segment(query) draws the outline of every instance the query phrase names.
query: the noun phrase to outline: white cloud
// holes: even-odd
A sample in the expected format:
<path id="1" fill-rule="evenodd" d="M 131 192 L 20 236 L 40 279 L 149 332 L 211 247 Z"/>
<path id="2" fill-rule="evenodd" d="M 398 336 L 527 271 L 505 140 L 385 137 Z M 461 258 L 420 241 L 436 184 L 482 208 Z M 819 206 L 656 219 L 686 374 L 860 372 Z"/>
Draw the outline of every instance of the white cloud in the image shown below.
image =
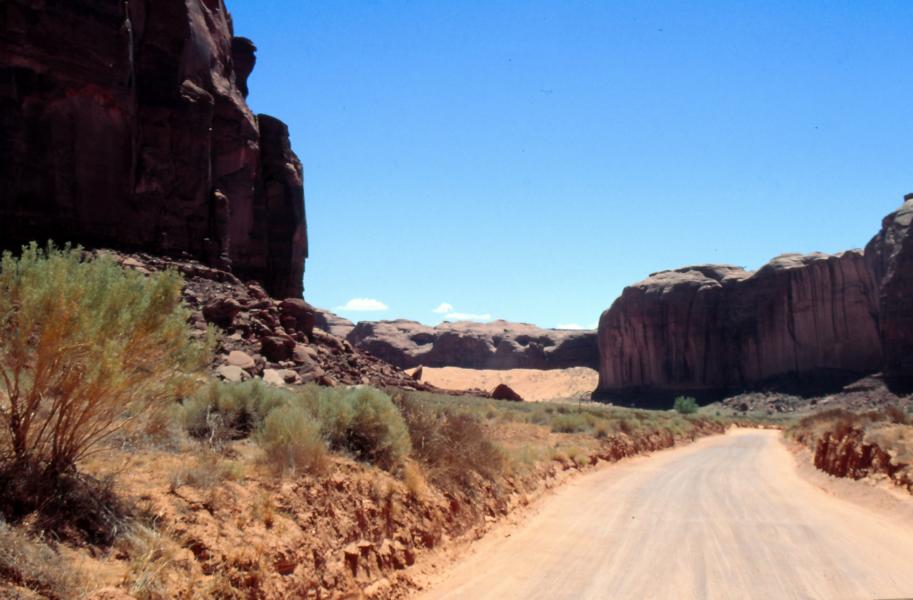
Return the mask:
<path id="1" fill-rule="evenodd" d="M 381 301 L 370 298 L 352 298 L 345 304 L 341 306 L 335 307 L 335 311 L 369 312 L 387 311 L 389 307 Z"/>
<path id="2" fill-rule="evenodd" d="M 451 313 L 454 309 L 453 305 L 448 303 L 444 302 L 432 310 L 432 312 L 440 314 Z"/>
<path id="3" fill-rule="evenodd" d="M 452 321 L 492 321 L 492 315 L 487 313 L 483 314 L 463 313 L 457 312 L 451 312 L 445 315 L 445 319 Z"/>
<path id="4" fill-rule="evenodd" d="M 584 330 L 588 328 L 576 323 L 565 323 L 563 324 L 558 324 L 556 328 L 563 330 Z"/>

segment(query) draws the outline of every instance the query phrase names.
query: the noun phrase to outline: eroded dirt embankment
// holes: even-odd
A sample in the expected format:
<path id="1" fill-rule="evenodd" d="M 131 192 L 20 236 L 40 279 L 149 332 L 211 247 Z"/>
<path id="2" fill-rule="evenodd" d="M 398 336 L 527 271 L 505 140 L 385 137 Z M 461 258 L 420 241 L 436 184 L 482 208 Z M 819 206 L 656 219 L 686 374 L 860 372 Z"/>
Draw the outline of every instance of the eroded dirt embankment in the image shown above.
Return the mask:
<path id="1" fill-rule="evenodd" d="M 884 479 L 913 494 L 913 426 L 907 423 L 908 418 L 903 411 L 891 410 L 857 413 L 841 410 L 834 410 L 804 418 L 787 431 L 788 436 L 812 452 L 814 467 L 833 476 L 857 480 L 868 479 Z"/>
<path id="2" fill-rule="evenodd" d="M 412 568 L 456 544 L 479 538 L 499 521 L 580 472 L 593 469 L 597 464 L 684 444 L 701 437 L 725 432 L 722 423 L 695 419 L 689 432 L 676 435 L 667 429 L 610 435 L 584 456 L 559 453 L 523 472 L 511 472 L 491 481 L 473 475 L 461 485 L 444 488 L 424 482 L 417 484 L 346 459 L 338 459 L 329 474 L 279 480 L 250 468 L 239 478 L 205 488 L 175 484 L 173 473 L 188 458 L 162 452 L 133 459 L 134 465 L 118 484 L 151 517 L 160 536 L 160 561 L 142 568 L 163 570 L 154 597 L 332 598 L 336 597 L 401 598 L 419 588 Z M 121 581 L 138 578 L 123 571 L 137 566 L 110 558 L 96 567 L 112 589 L 123 589 Z M 240 461 L 247 450 L 243 444 L 235 449 Z"/>

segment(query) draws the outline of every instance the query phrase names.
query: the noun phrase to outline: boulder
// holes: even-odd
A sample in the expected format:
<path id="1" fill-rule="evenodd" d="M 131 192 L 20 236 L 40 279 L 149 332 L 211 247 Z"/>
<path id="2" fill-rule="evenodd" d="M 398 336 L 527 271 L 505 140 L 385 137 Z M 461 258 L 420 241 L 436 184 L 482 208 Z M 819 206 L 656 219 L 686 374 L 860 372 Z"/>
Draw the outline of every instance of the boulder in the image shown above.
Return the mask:
<path id="1" fill-rule="evenodd" d="M 295 363 L 304 364 L 316 362 L 319 358 L 317 350 L 310 346 L 303 344 L 296 344 L 293 349 L 291 358 Z"/>
<path id="2" fill-rule="evenodd" d="M 235 383 L 244 381 L 252 377 L 249 373 L 240 367 L 233 365 L 222 365 L 216 368 L 216 372 L 219 377 L 226 381 Z"/>
<path id="3" fill-rule="evenodd" d="M 291 337 L 272 335 L 262 337 L 260 352 L 266 359 L 272 362 L 278 362 L 292 359 L 295 342 Z"/>
<path id="4" fill-rule="evenodd" d="M 250 370 L 256 368 L 256 361 L 248 354 L 241 351 L 231 351 L 226 359 L 228 365 L 237 367 L 246 370 Z"/>
<path id="5" fill-rule="evenodd" d="M 287 298 L 280 303 L 279 308 L 283 326 L 286 322 L 293 323 L 296 330 L 302 332 L 310 338 L 312 335 L 315 324 L 315 309 L 301 298 Z"/>
<path id="6" fill-rule="evenodd" d="M 524 400 L 520 395 L 506 384 L 500 383 L 491 393 L 491 398 L 498 400 L 505 400 L 510 401 L 523 402 Z"/>
<path id="7" fill-rule="evenodd" d="M 255 61 L 255 47 L 250 40 L 233 36 L 232 20 L 222 0 L 100 2 L 87 0 L 59 2 L 7 2 L 0 9 L 0 213 L 0 245 L 12 249 L 33 239 L 78 242 L 88 246 L 119 246 L 161 254 L 186 253 L 210 265 L 261 281 L 268 292 L 281 297 L 301 295 L 304 261 L 308 253 L 301 165 L 291 150 L 286 125 L 267 115 L 254 115 L 246 103 L 247 80 Z"/>
<path id="8" fill-rule="evenodd" d="M 242 308 L 240 304 L 232 298 L 219 298 L 203 307 L 202 312 L 204 319 L 208 322 L 219 326 L 226 329 L 232 325 L 236 316 L 241 312 Z"/>
<path id="9" fill-rule="evenodd" d="M 420 364 L 411 374 L 411 378 L 415 381 L 421 381 L 423 376 L 423 368 Z"/>
<path id="10" fill-rule="evenodd" d="M 262 376 L 264 383 L 279 387 L 283 387 L 287 384 L 285 378 L 279 370 L 267 368 L 263 372 Z"/>

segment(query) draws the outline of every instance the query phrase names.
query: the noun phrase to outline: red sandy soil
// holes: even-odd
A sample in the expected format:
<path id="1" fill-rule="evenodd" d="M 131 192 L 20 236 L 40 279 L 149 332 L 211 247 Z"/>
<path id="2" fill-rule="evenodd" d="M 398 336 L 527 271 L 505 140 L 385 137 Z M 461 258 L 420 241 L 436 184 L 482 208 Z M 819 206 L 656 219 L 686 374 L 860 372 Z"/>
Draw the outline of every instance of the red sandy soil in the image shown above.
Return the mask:
<path id="1" fill-rule="evenodd" d="M 458 390 L 479 389 L 490 392 L 498 385 L 504 383 L 517 392 L 527 401 L 547 401 L 576 399 L 581 398 L 588 399 L 590 394 L 596 387 L 598 380 L 598 372 L 584 367 L 548 370 L 524 369 L 500 370 L 481 370 L 452 367 L 436 368 L 422 367 L 422 381 L 443 389 Z M 407 372 L 413 373 L 414 369 Z"/>

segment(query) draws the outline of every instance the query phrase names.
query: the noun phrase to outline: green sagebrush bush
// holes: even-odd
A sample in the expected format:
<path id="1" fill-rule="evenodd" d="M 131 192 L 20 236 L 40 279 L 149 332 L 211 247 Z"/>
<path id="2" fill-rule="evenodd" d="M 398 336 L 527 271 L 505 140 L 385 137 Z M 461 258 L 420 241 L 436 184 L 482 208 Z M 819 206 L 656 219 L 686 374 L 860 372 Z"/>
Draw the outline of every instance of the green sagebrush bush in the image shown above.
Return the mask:
<path id="1" fill-rule="evenodd" d="M 675 411 L 681 414 L 693 414 L 698 411 L 699 405 L 694 397 L 680 396 L 675 398 L 673 407 Z"/>
<path id="2" fill-rule="evenodd" d="M 325 469 L 327 460 L 326 446 L 322 437 L 319 424 L 299 405 L 285 405 L 277 408 L 268 414 L 257 437 L 257 441 L 264 451 L 267 462 L 278 472 L 289 470 L 293 471 L 320 472 Z"/>
<path id="3" fill-rule="evenodd" d="M 212 381 L 204 387 L 192 398 L 186 401 L 183 410 L 184 425 L 190 435 L 196 438 L 206 440 L 214 447 L 219 447 L 226 441 L 245 438 L 261 429 L 266 418 L 273 410 L 296 402 L 296 396 L 291 392 L 266 384 L 261 379 L 254 379 L 241 383 L 229 383 L 218 381 Z"/>
<path id="4" fill-rule="evenodd" d="M 377 389 L 367 387 L 322 389 L 318 401 L 318 414 L 324 435 L 333 449 L 350 453 L 357 459 L 375 464 L 385 469 L 390 469 L 398 465 L 410 453 L 411 443 L 409 432 L 401 414 L 388 395 Z"/>
<path id="5" fill-rule="evenodd" d="M 268 455 L 295 468 L 311 469 L 321 465 L 319 460 L 298 460 L 306 454 L 317 456 L 318 442 L 337 452 L 348 453 L 356 459 L 387 469 L 394 468 L 408 455 L 411 447 L 408 431 L 399 411 L 384 392 L 369 387 L 346 388 L 322 388 L 308 386 L 296 391 L 285 390 L 267 385 L 256 379 L 238 384 L 212 382 L 184 405 L 184 424 L 191 435 L 217 445 L 229 440 L 253 436 Z M 292 447 L 298 437 L 303 439 L 299 448 Z M 290 462 L 284 459 L 297 456 Z"/>
<path id="6" fill-rule="evenodd" d="M 175 271 L 146 275 L 121 268 L 112 258 L 87 259 L 79 248 L 40 248 L 35 244 L 24 247 L 20 256 L 4 253 L 0 265 L 0 457 L 1 461 L 36 465 L 51 473 L 63 473 L 111 434 L 136 422 L 144 414 L 167 406 L 195 387 L 195 375 L 208 360 L 212 337 L 194 341 L 187 323 L 189 315 L 181 300 L 182 279 Z"/>

